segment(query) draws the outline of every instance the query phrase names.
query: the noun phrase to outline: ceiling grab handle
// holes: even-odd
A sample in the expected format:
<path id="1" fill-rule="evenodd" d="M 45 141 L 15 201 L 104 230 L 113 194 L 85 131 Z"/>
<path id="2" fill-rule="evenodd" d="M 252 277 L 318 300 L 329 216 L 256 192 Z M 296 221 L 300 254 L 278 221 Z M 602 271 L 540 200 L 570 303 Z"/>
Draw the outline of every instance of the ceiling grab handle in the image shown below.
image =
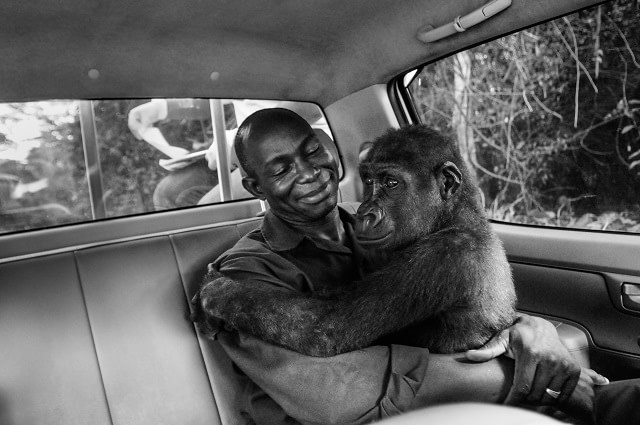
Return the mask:
<path id="1" fill-rule="evenodd" d="M 464 16 L 457 16 L 454 21 L 434 29 L 431 25 L 424 26 L 417 32 L 417 39 L 424 43 L 430 43 L 450 36 L 459 32 L 463 32 L 476 25 L 494 16 L 507 8 L 511 5 L 512 0 L 494 0 Z"/>

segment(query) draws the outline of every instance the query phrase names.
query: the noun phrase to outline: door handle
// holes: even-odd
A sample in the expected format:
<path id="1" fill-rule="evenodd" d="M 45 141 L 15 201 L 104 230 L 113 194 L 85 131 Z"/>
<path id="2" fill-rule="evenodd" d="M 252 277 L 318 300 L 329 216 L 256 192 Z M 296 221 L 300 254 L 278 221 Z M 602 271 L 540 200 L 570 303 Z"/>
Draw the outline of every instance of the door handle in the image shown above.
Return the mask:
<path id="1" fill-rule="evenodd" d="M 640 311 L 640 284 L 623 283 L 621 288 L 622 290 L 622 302 L 624 307 L 628 309 L 636 311 Z"/>

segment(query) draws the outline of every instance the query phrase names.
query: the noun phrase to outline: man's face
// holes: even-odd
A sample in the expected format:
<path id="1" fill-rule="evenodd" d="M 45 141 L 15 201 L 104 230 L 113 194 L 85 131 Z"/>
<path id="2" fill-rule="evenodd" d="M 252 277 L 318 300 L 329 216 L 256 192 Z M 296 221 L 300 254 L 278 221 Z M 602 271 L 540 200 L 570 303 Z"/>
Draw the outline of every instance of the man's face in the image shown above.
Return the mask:
<path id="1" fill-rule="evenodd" d="M 321 219 L 334 209 L 337 203 L 338 179 L 338 168 L 336 160 L 319 140 L 311 129 L 291 128 L 274 132 L 265 137 L 253 146 L 249 154 L 255 178 L 254 182 L 258 196 L 267 200 L 274 213 L 291 223 L 312 222 Z"/>

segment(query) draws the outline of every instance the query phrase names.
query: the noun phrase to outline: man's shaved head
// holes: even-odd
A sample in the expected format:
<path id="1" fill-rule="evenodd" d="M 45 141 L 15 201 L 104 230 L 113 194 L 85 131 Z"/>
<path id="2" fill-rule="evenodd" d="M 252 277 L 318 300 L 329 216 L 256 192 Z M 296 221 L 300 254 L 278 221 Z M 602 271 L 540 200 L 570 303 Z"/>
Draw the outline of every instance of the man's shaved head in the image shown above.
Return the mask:
<path id="1" fill-rule="evenodd" d="M 271 108 L 258 111 L 250 115 L 239 127 L 234 142 L 234 147 L 242 170 L 248 175 L 254 177 L 255 175 L 250 153 L 253 147 L 267 137 L 278 134 L 287 133 L 294 131 L 301 131 L 314 133 L 307 121 L 293 111 L 282 108 Z"/>

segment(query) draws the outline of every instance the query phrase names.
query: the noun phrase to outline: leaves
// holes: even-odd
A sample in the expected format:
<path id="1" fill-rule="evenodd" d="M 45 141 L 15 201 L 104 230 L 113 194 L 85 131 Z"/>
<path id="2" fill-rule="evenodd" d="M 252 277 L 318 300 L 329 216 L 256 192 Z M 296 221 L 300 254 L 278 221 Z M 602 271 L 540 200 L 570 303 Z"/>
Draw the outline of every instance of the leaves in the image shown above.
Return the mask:
<path id="1" fill-rule="evenodd" d="M 493 218 L 522 223 L 604 229 L 634 228 L 640 218 L 631 216 L 632 212 L 640 216 L 640 72 L 635 66 L 640 50 L 636 34 L 640 33 L 640 9 L 629 2 L 618 0 L 505 37 L 469 50 L 470 71 L 465 74 L 455 73 L 458 66 L 452 57 L 427 66 L 411 87 L 411 93 L 424 122 L 457 138 L 468 163 L 473 164 L 487 205 Z M 633 223 L 605 215 L 605 210 L 614 210 Z M 569 202 L 560 202 L 565 197 Z"/>
<path id="2" fill-rule="evenodd" d="M 633 125 L 627 125 L 621 130 L 621 134 L 625 134 L 634 129 L 636 127 Z"/>

